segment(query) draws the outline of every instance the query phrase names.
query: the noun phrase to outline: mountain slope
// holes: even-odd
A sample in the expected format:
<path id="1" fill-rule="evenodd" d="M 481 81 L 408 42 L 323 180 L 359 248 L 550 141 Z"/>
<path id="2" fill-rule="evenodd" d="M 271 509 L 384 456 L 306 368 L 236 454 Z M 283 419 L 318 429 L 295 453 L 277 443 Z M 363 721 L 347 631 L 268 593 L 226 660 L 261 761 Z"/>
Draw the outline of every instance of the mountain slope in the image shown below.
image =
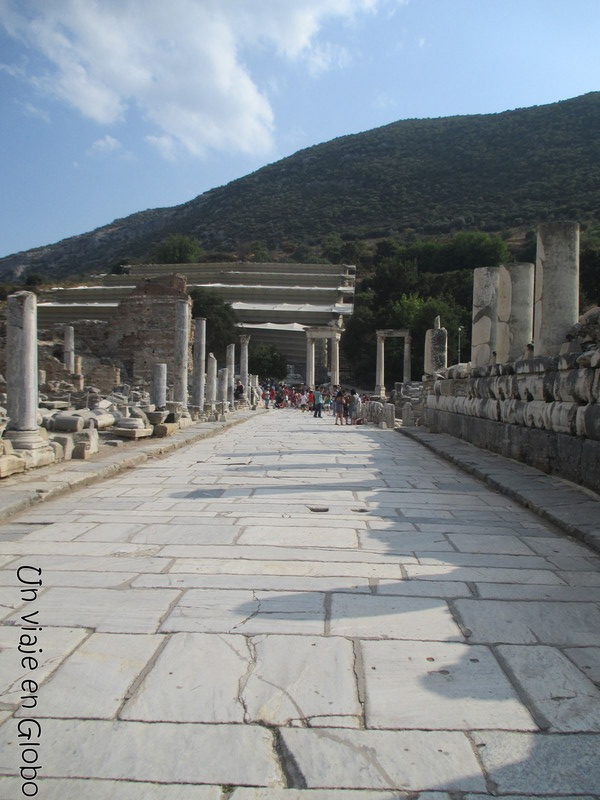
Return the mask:
<path id="1" fill-rule="evenodd" d="M 564 217 L 598 221 L 600 217 L 600 91 L 550 105 L 492 114 L 403 121 L 308 148 L 224 186 L 207 192 L 183 205 L 140 212 L 88 233 L 58 243 L 0 259 L 0 276 L 34 270 L 53 276 L 102 268 L 120 258 L 145 256 L 155 244 L 172 232 L 197 236 L 207 248 L 234 249 L 239 243 L 261 240 L 276 248 L 285 240 L 307 243 L 333 231 L 352 238 L 408 234 L 439 234 L 461 228 L 500 230 L 512 227 L 531 227 L 541 220 Z"/>

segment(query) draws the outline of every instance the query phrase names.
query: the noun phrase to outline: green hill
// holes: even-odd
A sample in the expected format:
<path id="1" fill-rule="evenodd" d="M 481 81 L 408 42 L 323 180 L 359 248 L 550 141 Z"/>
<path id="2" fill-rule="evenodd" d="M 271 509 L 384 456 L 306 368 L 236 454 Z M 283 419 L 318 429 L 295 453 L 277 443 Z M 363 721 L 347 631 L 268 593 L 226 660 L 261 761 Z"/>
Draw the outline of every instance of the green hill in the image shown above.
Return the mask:
<path id="1" fill-rule="evenodd" d="M 325 235 L 336 232 L 346 239 L 443 235 L 460 230 L 503 231 L 532 228 L 542 220 L 570 217 L 585 222 L 600 222 L 600 91 L 580 97 L 548 105 L 492 114 L 403 121 L 310 147 L 219 188 L 213 189 L 182 205 L 133 214 L 94 231 L 44 247 L 0 259 L 0 278 L 33 271 L 55 276 L 97 270 L 123 258 L 144 258 L 167 234 L 180 233 L 196 236 L 208 250 L 231 251 L 258 240 L 271 251 L 294 250 L 294 246 L 318 244 Z"/>

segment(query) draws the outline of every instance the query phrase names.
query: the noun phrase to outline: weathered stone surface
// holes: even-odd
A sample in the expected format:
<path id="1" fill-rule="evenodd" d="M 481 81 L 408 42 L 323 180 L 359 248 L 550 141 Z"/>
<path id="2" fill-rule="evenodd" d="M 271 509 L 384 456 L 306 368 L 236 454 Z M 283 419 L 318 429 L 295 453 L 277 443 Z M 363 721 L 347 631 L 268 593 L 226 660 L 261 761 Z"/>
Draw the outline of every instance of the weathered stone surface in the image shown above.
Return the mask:
<path id="1" fill-rule="evenodd" d="M 330 629 L 332 634 L 347 636 L 379 636 L 387 638 L 408 639 L 429 639 L 462 640 L 462 634 L 452 618 L 446 603 L 441 600 L 416 597 L 385 597 L 335 594 L 332 601 Z"/>
<path id="2" fill-rule="evenodd" d="M 48 777 L 79 777 L 84 769 L 87 777 L 117 780 L 198 783 L 230 783 L 246 785 L 281 785 L 282 779 L 270 732 L 257 726 L 223 725 L 206 725 L 159 723 L 151 725 L 137 722 L 62 720 L 46 720 L 44 724 L 45 739 L 49 742 L 60 742 L 60 747 L 48 747 L 45 754 L 44 775 Z M 4 725 L 0 730 L 0 750 L 12 757 L 0 765 L 0 775 L 13 774 L 13 764 L 17 764 L 18 749 L 16 728 Z"/>
<path id="3" fill-rule="evenodd" d="M 361 643 L 364 659 L 366 694 L 366 721 L 369 728 L 406 728 L 429 729 L 517 728 L 521 730 L 538 730 L 526 708 L 522 705 L 493 655 L 486 647 L 447 642 L 367 642 Z"/>
<path id="4" fill-rule="evenodd" d="M 503 645 L 498 647 L 498 651 L 503 659 L 533 705 L 540 718 L 546 720 L 551 730 L 555 731 L 600 732 L 600 691 L 564 655 L 554 648 L 541 646 L 513 646 Z"/>
<path id="5" fill-rule="evenodd" d="M 187 591 L 162 624 L 161 631 L 179 631 L 257 634 L 264 633 L 291 633 L 322 634 L 324 623 L 324 595 L 303 592 L 296 594 L 273 592 L 228 591 L 194 589 Z"/>
<path id="6" fill-rule="evenodd" d="M 176 590 L 167 589 L 159 591 L 140 589 L 92 589 L 70 588 L 49 588 L 44 594 L 43 618 L 45 626 L 78 626 L 86 628 L 93 628 L 101 632 L 124 633 L 155 633 L 161 619 L 179 594 Z M 11 619 L 16 620 L 18 616 L 14 615 Z"/>
<path id="7" fill-rule="evenodd" d="M 526 602 L 508 602 L 497 600 L 456 600 L 455 605 L 465 624 L 472 632 L 470 642 L 499 642 L 521 644 L 595 645 L 600 627 L 600 609 L 590 603 Z"/>
<path id="8" fill-rule="evenodd" d="M 156 722 L 244 722 L 244 707 L 240 698 L 241 682 L 248 670 L 252 660 L 251 643 L 245 636 L 208 634 L 178 633 L 170 638 L 133 698 L 127 702 L 121 714 L 122 719 L 144 720 Z M 214 672 L 218 664 L 218 682 Z"/>
<path id="9" fill-rule="evenodd" d="M 564 651 L 567 656 L 571 659 L 588 678 L 598 684 L 600 684 L 600 647 L 587 647 L 585 648 L 569 648 Z"/>
<path id="10" fill-rule="evenodd" d="M 163 637 L 154 635 L 124 635 L 95 633 L 66 659 L 57 673 L 43 685 L 35 713 L 37 717 L 96 718 L 109 719 L 114 717 L 128 688 L 153 656 Z M 29 711 L 21 710 L 18 716 L 29 716 Z"/>
<path id="11" fill-rule="evenodd" d="M 460 732 L 388 731 L 324 729 L 312 730 L 290 728 L 282 730 L 281 734 L 286 746 L 305 779 L 307 788 L 327 788 L 402 789 L 416 791 L 434 786 L 437 790 L 480 791 L 485 789 L 484 779 L 468 741 Z"/>
<path id="12" fill-rule="evenodd" d="M 37 783 L 42 797 L 46 800 L 81 800 L 84 796 L 86 800 L 138 800 L 142 797 L 146 800 L 221 800 L 221 786 L 185 785 L 181 783 L 162 784 L 137 781 L 130 783 L 124 781 L 42 778 Z M 4 797 L 21 797 L 21 779 L 4 777 L 0 777 L 0 795 Z"/>
<path id="13" fill-rule="evenodd" d="M 527 796 L 546 794 L 552 795 L 596 793 L 600 782 L 600 760 L 598 756 L 599 736 L 590 734 L 548 735 L 493 731 L 476 731 L 472 735 L 484 767 L 495 785 L 499 794 L 512 794 L 523 793 Z"/>
<path id="14" fill-rule="evenodd" d="M 345 639 L 334 637 L 329 638 L 276 636 L 270 635 L 255 638 L 252 642 L 254 668 L 248 671 L 242 693 L 248 720 L 265 722 L 271 724 L 288 725 L 295 721 L 307 721 L 313 726 L 336 725 L 327 721 L 334 717 L 362 717 L 362 710 L 358 698 L 354 675 L 354 655 L 352 644 Z"/>

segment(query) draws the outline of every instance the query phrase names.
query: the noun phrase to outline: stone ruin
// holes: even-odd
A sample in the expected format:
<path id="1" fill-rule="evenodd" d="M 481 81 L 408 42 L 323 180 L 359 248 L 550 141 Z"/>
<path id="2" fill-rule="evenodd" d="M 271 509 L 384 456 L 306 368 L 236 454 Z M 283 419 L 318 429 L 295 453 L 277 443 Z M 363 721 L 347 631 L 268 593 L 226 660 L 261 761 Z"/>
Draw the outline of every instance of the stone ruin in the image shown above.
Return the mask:
<path id="1" fill-rule="evenodd" d="M 174 275 L 145 281 L 122 302 L 122 312 L 111 326 L 96 324 L 82 326 L 91 335 L 83 346 L 85 357 L 77 352 L 79 344 L 75 325 L 62 325 L 62 341 L 58 341 L 56 331 L 38 342 L 36 294 L 24 291 L 11 295 L 7 301 L 5 347 L 0 355 L 5 376 L 0 395 L 0 477 L 72 458 L 86 459 L 99 451 L 101 444 L 117 446 L 125 440 L 167 436 L 195 422 L 223 420 L 235 408 L 258 406 L 258 376 L 248 375 L 248 335 L 240 336 L 239 376 L 245 390 L 241 398 L 234 400 L 236 344 L 227 346 L 227 365 L 219 371 L 213 353 L 206 354 L 206 319 L 191 320 L 191 303 L 183 277 Z M 121 383 L 121 369 L 132 376 L 131 383 Z"/>
<path id="2" fill-rule="evenodd" d="M 505 456 L 527 463 L 548 473 L 554 473 L 596 491 L 600 491 L 600 308 L 592 308 L 579 318 L 579 228 L 575 222 L 555 222 L 541 225 L 538 230 L 536 264 L 511 264 L 475 270 L 471 362 L 447 367 L 430 359 L 431 373 L 424 376 L 426 403 L 424 419 L 431 431 L 448 433 Z"/>

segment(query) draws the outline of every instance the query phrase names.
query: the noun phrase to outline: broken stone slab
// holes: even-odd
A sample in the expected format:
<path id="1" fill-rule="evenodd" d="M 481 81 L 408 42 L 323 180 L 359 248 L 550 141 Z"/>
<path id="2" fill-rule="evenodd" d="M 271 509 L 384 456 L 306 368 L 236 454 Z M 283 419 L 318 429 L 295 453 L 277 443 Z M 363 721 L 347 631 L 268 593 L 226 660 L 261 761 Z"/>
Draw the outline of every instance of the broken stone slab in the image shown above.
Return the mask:
<path id="1" fill-rule="evenodd" d="M 147 424 L 145 424 L 142 418 L 129 417 L 120 420 L 118 426 L 113 429 L 114 434 L 123 438 L 136 439 L 152 436 L 154 429 Z"/>
<path id="2" fill-rule="evenodd" d="M 49 437 L 50 441 L 58 443 L 62 447 L 63 453 L 63 460 L 72 460 L 75 442 L 72 435 L 67 433 L 52 433 Z"/>
<path id="3" fill-rule="evenodd" d="M 172 435 L 181 429 L 179 423 L 173 422 L 163 422 L 160 424 L 154 425 L 153 432 L 153 436 L 159 438 L 163 438 Z"/>
<path id="4" fill-rule="evenodd" d="M 0 478 L 7 477 L 13 474 L 23 472 L 26 468 L 26 463 L 24 459 L 14 453 L 14 449 L 10 440 L 4 440 L 0 439 Z"/>
<path id="5" fill-rule="evenodd" d="M 83 430 L 85 423 L 84 418 L 73 413 L 68 413 L 60 412 L 47 419 L 45 427 L 50 431 L 67 432 L 79 432 Z"/>

